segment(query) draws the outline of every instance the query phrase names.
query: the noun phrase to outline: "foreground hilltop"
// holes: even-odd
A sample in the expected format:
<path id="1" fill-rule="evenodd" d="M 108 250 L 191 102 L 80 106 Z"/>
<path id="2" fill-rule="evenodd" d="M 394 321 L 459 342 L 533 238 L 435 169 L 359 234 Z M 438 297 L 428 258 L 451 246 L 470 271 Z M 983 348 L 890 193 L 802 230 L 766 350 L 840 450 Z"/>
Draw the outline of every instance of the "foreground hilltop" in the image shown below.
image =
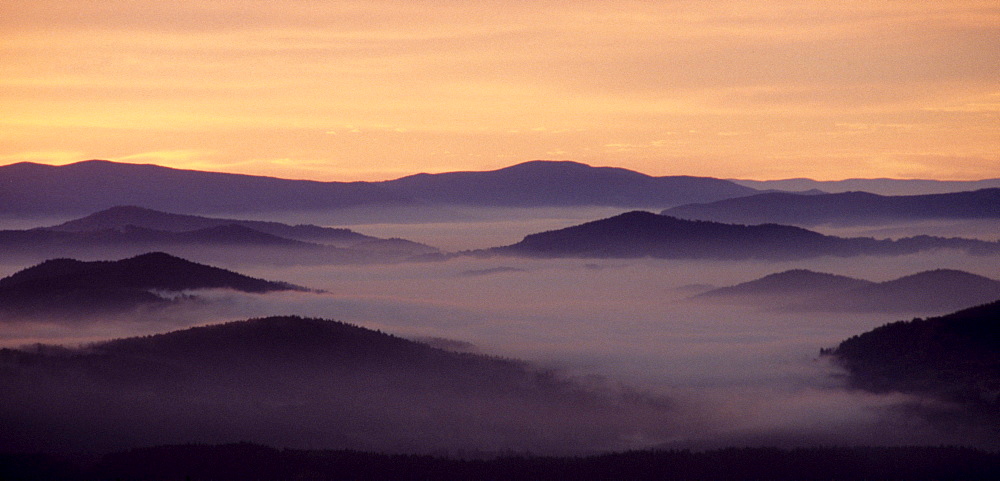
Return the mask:
<path id="1" fill-rule="evenodd" d="M 1000 301 L 990 303 L 939 317 L 891 323 L 841 342 L 836 348 L 824 351 L 848 371 L 850 384 L 857 388 L 878 392 L 897 391 L 931 396 L 970 407 L 977 415 L 976 422 L 988 428 L 994 442 L 1000 438 L 1000 334 Z"/>
<path id="2" fill-rule="evenodd" d="M 451 450 L 562 452 L 621 449 L 635 436 L 648 435 L 655 439 L 669 429 L 672 411 L 664 401 L 588 388 L 516 361 L 446 351 L 390 335 L 335 321 L 294 317 L 271 317 L 200 327 L 151 336 L 95 343 L 81 350 L 42 346 L 25 351 L 0 349 L 0 425 L 5 426 L 0 451 L 98 451 L 160 444 L 250 441 L 288 447 L 341 448 L 395 452 L 429 452 Z"/>

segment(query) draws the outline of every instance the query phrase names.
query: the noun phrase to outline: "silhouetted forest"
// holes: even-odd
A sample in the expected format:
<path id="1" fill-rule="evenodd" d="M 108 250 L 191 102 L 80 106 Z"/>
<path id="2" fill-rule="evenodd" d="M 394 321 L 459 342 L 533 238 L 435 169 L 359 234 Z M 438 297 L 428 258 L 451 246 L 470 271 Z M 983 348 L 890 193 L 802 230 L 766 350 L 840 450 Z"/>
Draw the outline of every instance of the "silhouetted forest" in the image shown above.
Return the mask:
<path id="1" fill-rule="evenodd" d="M 726 224 L 715 222 L 686 220 L 640 211 L 633 211 L 609 218 L 590 222 L 558 230 L 527 235 L 521 242 L 508 246 L 495 248 L 479 253 L 541 257 L 635 258 L 640 257 L 700 259 L 755 259 L 786 260 L 825 256 L 896 255 L 910 254 L 932 249 L 951 248 L 982 254 L 1000 253 L 1000 243 L 966 239 L 922 236 L 891 240 L 878 240 L 871 238 L 844 238 L 825 235 L 797 227 L 773 224 L 749 225 Z"/>
<path id="2" fill-rule="evenodd" d="M 996 480 L 1000 474 L 1000 454 L 960 447 L 898 447 L 804 448 L 789 450 L 770 448 L 733 448 L 701 452 L 683 451 L 638 451 L 576 457 L 546 457 L 510 454 L 495 458 L 479 459 L 471 452 L 465 456 L 397 455 L 352 451 L 282 450 L 246 443 L 222 445 L 179 445 L 145 448 L 113 453 L 84 461 L 43 454 L 0 454 L 0 478 L 7 480 L 117 480 L 121 481 L 158 480 L 224 481 L 287 480 L 565 480 L 765 480 L 827 481 L 848 480 Z"/>
<path id="3" fill-rule="evenodd" d="M 391 262 L 440 253 L 435 247 L 397 238 L 385 239 L 359 234 L 349 230 L 308 225 L 293 225 L 271 222 L 224 219 L 174 214 L 131 206 L 119 206 L 54 226 L 19 230 L 0 230 L 0 250 L 4 251 L 7 260 L 28 263 L 56 257 L 106 258 L 110 255 L 125 257 L 152 251 L 161 251 L 209 262 L 258 262 L 282 265 L 309 264 Z"/>
<path id="4" fill-rule="evenodd" d="M 250 277 L 227 270 L 192 262 L 160 252 L 153 252 L 122 260 L 85 262 L 72 259 L 53 259 L 23 270 L 0 280 L 0 313 L 8 316 L 28 318 L 56 314 L 73 314 L 127 311 L 146 304 L 151 306 L 168 304 L 176 300 L 162 296 L 154 291 L 170 291 L 177 292 L 201 289 L 222 288 L 253 293 L 307 289 L 287 283 L 268 281 Z"/>
<path id="5" fill-rule="evenodd" d="M 978 421 L 989 426 L 1000 440 L 1000 337 L 1000 301 L 933 318 L 894 322 L 845 340 L 834 349 L 824 351 L 848 370 L 850 383 L 854 387 L 877 392 L 897 391 L 930 395 L 967 406 L 982 417 Z"/>
<path id="6" fill-rule="evenodd" d="M 283 446 L 368 449 L 395 452 L 429 452 L 442 449 L 525 450 L 553 453 L 621 449 L 626 437 L 645 432 L 654 439 L 670 429 L 673 412 L 668 401 L 638 393 L 584 385 L 515 361 L 448 351 L 344 323 L 294 317 L 274 317 L 193 328 L 158 335 L 101 342 L 77 349 L 38 345 L 26 350 L 0 349 L 0 425 L 4 426 L 0 450 L 30 449 L 66 451 L 114 449 L 167 443 L 252 441 Z"/>

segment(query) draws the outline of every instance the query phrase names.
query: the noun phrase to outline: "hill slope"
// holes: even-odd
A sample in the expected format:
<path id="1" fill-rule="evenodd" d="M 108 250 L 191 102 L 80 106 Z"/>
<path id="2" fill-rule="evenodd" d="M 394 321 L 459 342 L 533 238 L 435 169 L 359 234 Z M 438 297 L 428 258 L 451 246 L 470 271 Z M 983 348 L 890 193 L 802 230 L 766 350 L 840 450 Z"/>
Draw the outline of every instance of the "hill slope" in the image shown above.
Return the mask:
<path id="1" fill-rule="evenodd" d="M 520 242 L 509 246 L 494 248 L 479 253 L 544 257 L 586 257 L 609 258 L 651 257 L 658 258 L 771 259 L 792 259 L 825 256 L 885 255 L 899 255 L 940 248 L 964 249 L 978 253 L 991 254 L 1000 252 L 1000 243 L 951 238 L 941 238 L 924 236 L 895 240 L 877 240 L 869 238 L 843 238 L 824 235 L 797 227 L 769 224 L 751 226 L 687 220 L 639 211 L 635 211 L 558 230 L 528 235 Z"/>
<path id="2" fill-rule="evenodd" d="M 358 242 L 376 240 L 376 238 L 354 232 L 348 229 L 323 227 L 312 225 L 291 225 L 275 222 L 226 219 L 169 213 L 133 206 L 116 206 L 84 217 L 46 228 L 53 231 L 82 232 L 137 227 L 168 232 L 185 232 L 232 225 L 236 225 L 275 236 L 307 242 L 315 242 L 345 246 Z"/>
<path id="3" fill-rule="evenodd" d="M 906 196 L 884 196 L 862 192 L 848 192 L 835 194 L 805 195 L 786 193 L 768 193 L 755 195 L 735 200 L 731 199 L 701 204 L 684 205 L 664 210 L 663 214 L 687 219 L 737 223 L 775 223 L 801 225 L 837 224 L 846 225 L 872 225 L 895 221 L 908 221 L 932 219 L 1000 219 L 1000 187 L 967 192 Z"/>
<path id="4" fill-rule="evenodd" d="M 86 262 L 70 259 L 54 259 L 20 271 L 0 280 L 0 317 L 20 318 L 58 314 L 69 316 L 78 316 L 95 313 L 127 311 L 143 305 L 162 305 L 172 302 L 153 291 L 170 291 L 177 292 L 201 289 L 222 288 L 253 293 L 288 290 L 305 290 L 298 286 L 248 277 L 234 272 L 192 262 L 163 253 L 155 252 L 117 261 Z"/>
<path id="5" fill-rule="evenodd" d="M 797 297 L 859 288 L 873 283 L 869 281 L 843 276 L 800 269 L 796 269 L 768 275 L 762 278 L 731 286 L 710 290 L 694 297 L 699 298 L 746 297 Z"/>
<path id="6" fill-rule="evenodd" d="M 856 387 L 877 392 L 896 391 L 932 395 L 969 406 L 989 417 L 981 422 L 993 423 L 994 435 L 1000 435 L 1000 369 L 1000 301 L 938 317 L 891 323 L 841 342 L 835 349 L 824 351 L 848 370 L 851 384 Z"/>
<path id="7" fill-rule="evenodd" d="M 479 172 L 454 172 L 438 174 L 419 174 L 381 183 L 381 186 L 399 195 L 437 203 L 489 206 L 595 206 L 648 207 L 674 205 L 690 202 L 703 202 L 755 194 L 755 190 L 719 179 L 686 176 L 654 177 L 621 168 L 593 167 L 581 163 L 565 161 L 532 161 L 493 171 Z"/>
<path id="8" fill-rule="evenodd" d="M 693 299 L 711 301 L 718 300 L 762 305 L 769 310 L 794 311 L 863 312 L 909 312 L 940 313 L 953 311 L 969 305 L 976 305 L 1000 298 L 1000 281 L 962 271 L 938 269 L 879 283 L 830 274 L 799 270 L 786 271 L 751 281 L 702 293 Z"/>
<path id="9" fill-rule="evenodd" d="M 396 205 L 410 202 L 372 183 L 356 182 L 320 182 L 175 169 L 152 165 L 129 164 L 92 160 L 61 166 L 21 163 L 0 167 L 0 180 L 4 187 L 0 192 L 0 215 L 36 216 L 41 215 L 77 215 L 121 205 L 133 205 L 175 212 L 228 212 L 296 211 L 328 209 L 364 205 Z"/>
<path id="10" fill-rule="evenodd" d="M 229 213 L 327 210 L 354 207 L 430 207 L 443 204 L 457 204 L 475 206 L 582 206 L 661 207 L 696 202 L 705 202 L 754 194 L 756 190 L 721 179 L 689 177 L 654 177 L 620 168 L 595 168 L 580 163 L 538 161 L 525 163 L 494 171 L 421 174 L 384 182 L 320 182 L 175 169 L 151 165 L 141 165 L 92 160 L 61 166 L 21 163 L 0 167 L 0 217 L 35 217 L 49 215 L 77 215 L 123 205 L 175 212 L 196 213 Z"/>
<path id="11" fill-rule="evenodd" d="M 357 233 L 349 230 L 308 225 L 290 225 L 274 222 L 252 221 L 173 214 L 131 206 L 119 206 L 55 226 L 23 230 L 0 230 L 0 248 L 11 262 L 31 263 L 55 257 L 96 258 L 133 256 L 150 251 L 163 251 L 204 262 L 236 264 L 254 263 L 301 264 L 321 264 L 395 262 L 440 253 L 437 248 L 402 239 L 382 239 Z"/>
<path id="12" fill-rule="evenodd" d="M 350 448 L 363 450 L 429 452 L 443 449 L 520 450 L 575 452 L 583 449 L 621 447 L 625 437 L 640 431 L 655 436 L 666 427 L 671 410 L 640 400 L 619 398 L 607 392 L 596 392 L 515 361 L 451 352 L 340 322 L 292 317 L 274 317 L 193 328 L 159 335 L 97 343 L 80 352 L 47 346 L 28 351 L 0 350 L 0 421 L 5 427 L 0 450 L 113 449 L 169 443 L 252 441 L 292 447 Z"/>

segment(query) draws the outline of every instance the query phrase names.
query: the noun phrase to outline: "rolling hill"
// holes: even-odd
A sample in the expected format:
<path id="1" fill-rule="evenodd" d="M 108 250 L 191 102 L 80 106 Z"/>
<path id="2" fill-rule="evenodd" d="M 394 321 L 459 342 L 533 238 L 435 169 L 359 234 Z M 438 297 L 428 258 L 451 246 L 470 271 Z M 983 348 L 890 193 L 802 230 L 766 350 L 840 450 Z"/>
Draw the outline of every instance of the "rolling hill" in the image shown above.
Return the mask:
<path id="1" fill-rule="evenodd" d="M 581 163 L 565 161 L 532 161 L 493 171 L 479 172 L 455 172 L 436 174 L 419 174 L 380 183 L 382 187 L 401 196 L 434 203 L 486 206 L 514 206 L 525 207 L 548 206 L 588 206 L 655 207 L 746 196 L 758 192 L 731 182 L 713 178 L 682 176 L 656 177 L 620 168 L 592 167 Z"/>
<path id="2" fill-rule="evenodd" d="M 90 160 L 62 166 L 20 163 L 0 167 L 0 217 L 31 217 L 79 215 L 125 205 L 165 211 L 193 214 L 311 211 L 365 207 L 378 208 L 402 207 L 431 208 L 446 204 L 492 207 L 590 206 L 663 207 L 695 202 L 705 202 L 754 194 L 756 190 L 719 179 L 691 177 L 655 177 L 619 168 L 597 168 L 573 162 L 533 161 L 493 171 L 420 174 L 383 182 L 321 182 L 174 169 L 153 165 L 142 165 Z"/>
<path id="3" fill-rule="evenodd" d="M 849 179 L 833 181 L 820 181 L 804 178 L 760 181 L 754 180 L 728 179 L 735 183 L 763 191 L 773 190 L 793 192 L 818 191 L 829 193 L 837 193 L 857 191 L 889 196 L 938 194 L 969 191 L 991 188 L 1000 188 L 1000 178 L 978 180 L 972 181 L 948 181 L 921 179 L 898 179 L 882 178 L 860 179 Z"/>
<path id="4" fill-rule="evenodd" d="M 891 240 L 878 240 L 870 238 L 843 238 L 825 235 L 797 227 L 776 224 L 748 225 L 727 224 L 716 222 L 687 220 L 640 211 L 633 211 L 616 216 L 561 229 L 529 235 L 516 244 L 473 252 L 477 255 L 513 255 L 530 257 L 657 258 L 720 259 L 795 259 L 826 256 L 899 255 L 935 249 L 962 249 L 979 254 L 1000 254 L 1000 243 L 965 239 L 922 236 Z"/>
<path id="5" fill-rule="evenodd" d="M 843 291 L 860 288 L 874 283 L 859 279 L 826 273 L 821 273 L 803 269 L 796 269 L 768 275 L 758 279 L 735 285 L 711 290 L 700 294 L 694 297 L 703 299 L 716 298 L 795 297 L 831 292 Z"/>
<path id="6" fill-rule="evenodd" d="M 969 407 L 979 416 L 977 422 L 989 427 L 995 441 L 1000 433 L 1000 333 L 1000 300 L 938 317 L 891 323 L 843 341 L 834 349 L 824 350 L 824 354 L 831 356 L 848 371 L 850 384 L 857 388 L 878 392 L 896 391 L 933 396 Z"/>
<path id="7" fill-rule="evenodd" d="M 204 262 L 235 264 L 247 263 L 314 264 L 397 262 L 417 257 L 440 254 L 437 248 L 402 239 L 382 239 L 357 233 L 347 229 L 322 227 L 313 225 L 290 225 L 272 222 L 226 219 L 174 214 L 130 206 L 119 206 L 54 226 L 22 230 L 0 230 L 0 246 L 9 261 L 32 263 L 56 257 L 68 257 L 98 259 L 132 256 L 151 251 L 163 251 Z"/>
<path id="8" fill-rule="evenodd" d="M 664 210 L 662 214 L 687 219 L 734 223 L 777 223 L 809 226 L 824 224 L 847 225 L 876 225 L 885 223 L 934 219 L 1000 219 L 1000 187 L 967 192 L 924 195 L 902 196 L 884 196 L 863 192 L 851 192 L 816 195 L 803 195 L 788 193 L 763 193 L 735 200 L 729 199 L 708 203 L 684 205 Z"/>
<path id="9" fill-rule="evenodd" d="M 121 229 L 136 227 L 167 232 L 187 232 L 235 225 L 274 236 L 300 241 L 345 246 L 367 241 L 377 240 L 377 238 L 365 235 L 343 228 L 334 228 L 303 224 L 291 225 L 275 222 L 217 218 L 169 213 L 133 206 L 116 206 L 84 217 L 46 228 L 48 230 L 64 232 L 82 232 Z"/>
<path id="10" fill-rule="evenodd" d="M 524 450 L 565 453 L 593 449 L 615 449 L 637 432 L 657 436 L 668 427 L 672 411 L 662 403 L 591 389 L 516 361 L 441 350 L 376 331 L 334 321 L 293 317 L 270 317 L 187 329 L 158 335 L 101 342 L 78 350 L 42 345 L 26 350 L 0 349 L 0 424 L 5 425 L 0 451 L 45 449 L 55 451 L 122 449 L 159 444 L 249 441 L 291 447 L 336 448 L 393 452 L 437 452 L 441 450 Z"/>
<path id="11" fill-rule="evenodd" d="M 86 262 L 70 259 L 53 259 L 23 270 L 0 280 L 0 318 L 16 319 L 51 318 L 51 316 L 74 318 L 102 313 L 126 312 L 143 306 L 156 307 L 187 300 L 191 297 L 163 296 L 163 292 L 178 293 L 202 289 L 228 289 L 251 293 L 307 289 L 286 283 L 269 281 L 245 276 L 235 272 L 195 263 L 160 252 L 154 252 L 122 260 Z"/>
<path id="12" fill-rule="evenodd" d="M 152 165 L 128 164 L 97 160 L 90 160 L 62 166 L 22 163 L 0 167 L 0 181 L 5 186 L 0 192 L 0 215 L 20 217 L 83 214 L 122 205 L 135 205 L 164 211 L 194 213 L 232 213 L 274 211 L 305 211 L 364 205 L 393 205 L 408 203 L 410 199 L 402 199 L 372 183 L 356 182 L 321 182 L 175 169 Z"/>
<path id="13" fill-rule="evenodd" d="M 938 269 L 923 272 L 884 282 L 875 282 L 804 270 L 792 270 L 770 275 L 751 281 L 702 293 L 692 299 L 757 304 L 770 310 L 793 311 L 864 312 L 908 312 L 941 313 L 1000 299 L 1000 281 L 958 270 Z"/>

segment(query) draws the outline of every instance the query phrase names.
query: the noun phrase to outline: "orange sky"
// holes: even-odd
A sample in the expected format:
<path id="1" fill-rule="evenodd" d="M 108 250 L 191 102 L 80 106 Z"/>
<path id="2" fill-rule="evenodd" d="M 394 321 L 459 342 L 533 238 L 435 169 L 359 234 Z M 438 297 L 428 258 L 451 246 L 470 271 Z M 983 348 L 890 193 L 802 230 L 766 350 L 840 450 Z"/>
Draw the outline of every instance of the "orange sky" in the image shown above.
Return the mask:
<path id="1" fill-rule="evenodd" d="M 879 176 L 954 179 L 1000 178 L 1000 3 L 994 0 L 777 1 L 438 1 L 200 0 L 154 1 L 0 0 L 0 165 L 21 161 L 61 164 L 94 158 L 199 169 L 327 180 L 380 180 L 423 171 L 487 170 L 535 159 L 561 159 L 624 167 L 655 175 L 679 174 L 764 179 L 804 176 L 820 179 Z"/>

